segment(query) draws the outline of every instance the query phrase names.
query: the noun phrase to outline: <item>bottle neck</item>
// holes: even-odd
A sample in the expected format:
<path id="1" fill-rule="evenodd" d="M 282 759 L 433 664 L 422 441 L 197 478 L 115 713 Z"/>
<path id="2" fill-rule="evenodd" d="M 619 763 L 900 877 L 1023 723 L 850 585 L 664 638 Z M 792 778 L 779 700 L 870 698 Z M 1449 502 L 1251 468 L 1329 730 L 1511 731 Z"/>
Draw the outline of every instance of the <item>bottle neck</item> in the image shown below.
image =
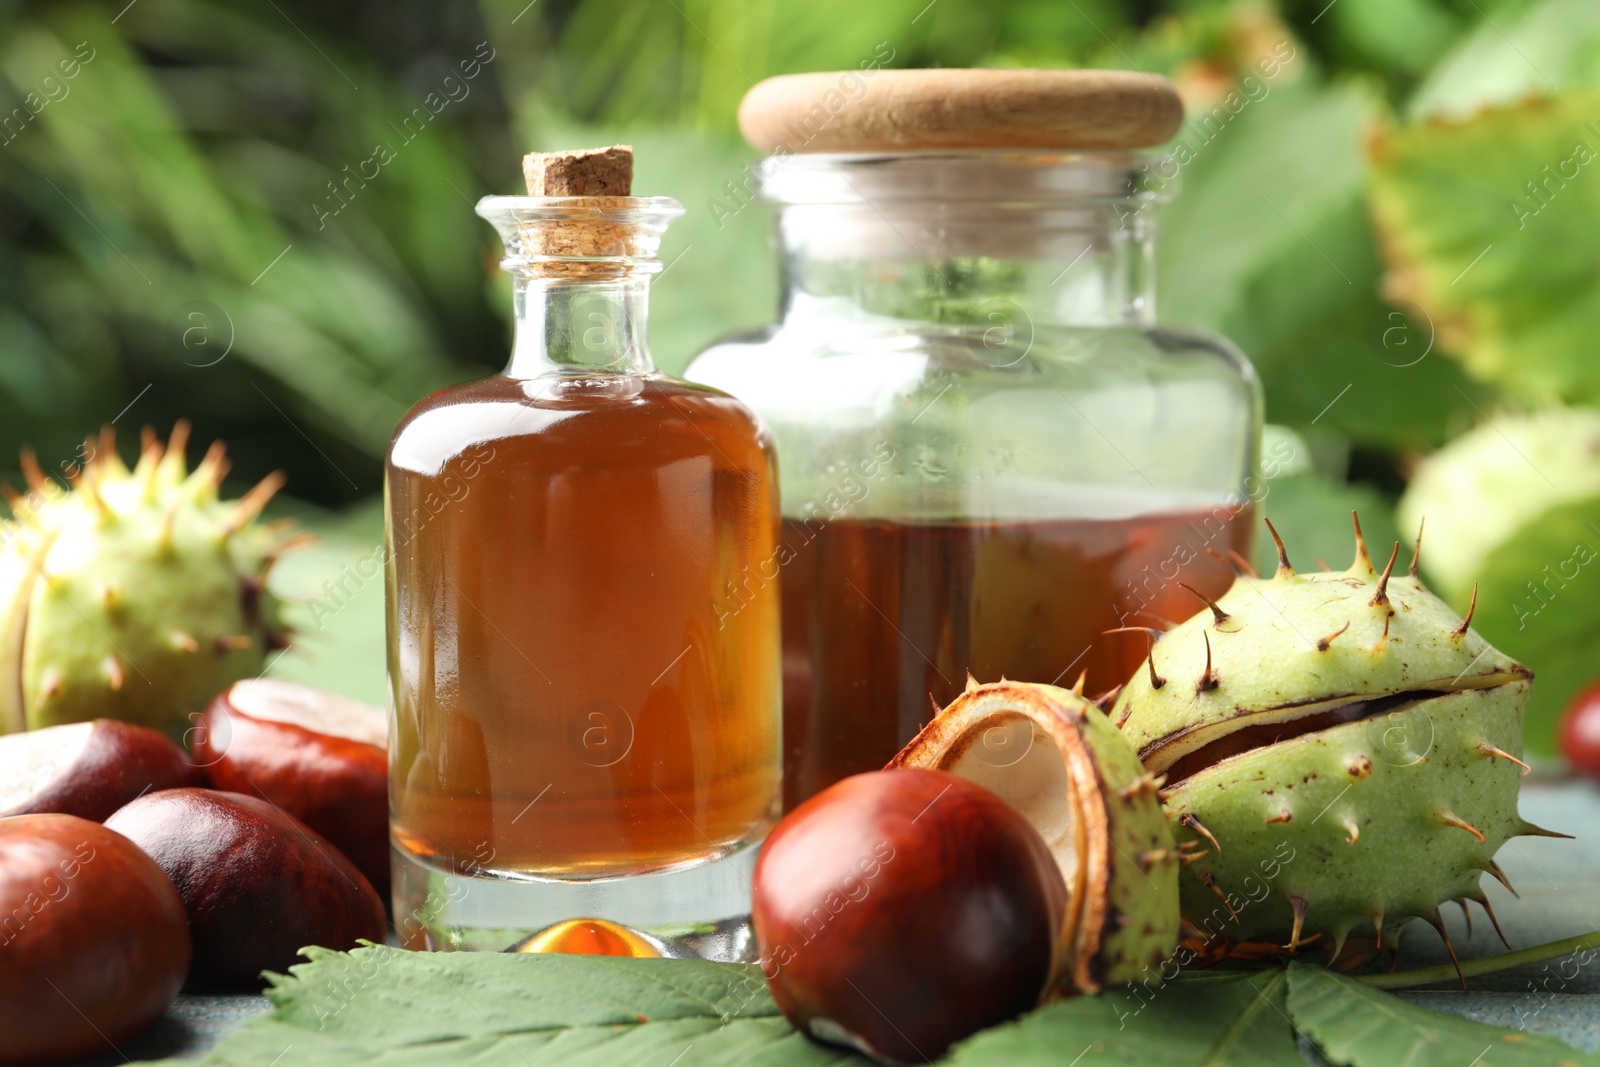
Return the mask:
<path id="1" fill-rule="evenodd" d="M 514 298 L 515 330 L 511 359 L 505 374 L 520 380 L 563 373 L 641 375 L 655 372 L 647 341 L 648 274 L 603 280 L 539 277 L 521 273 L 516 276 Z"/>
<path id="2" fill-rule="evenodd" d="M 513 275 L 515 332 L 507 376 L 520 379 L 547 377 L 637 376 L 655 373 L 646 334 L 649 279 L 662 269 L 658 254 L 661 237 L 668 224 L 683 213 L 682 205 L 670 198 L 611 196 L 534 197 L 491 196 L 478 201 L 477 212 L 496 227 L 507 251 L 501 266 Z"/>
<path id="3" fill-rule="evenodd" d="M 1068 211 L 1022 207 L 985 211 L 968 225 L 957 210 L 935 221 L 865 213 L 852 207 L 788 208 L 779 215 L 779 238 L 782 245 L 781 316 L 790 323 L 815 315 L 905 319 L 931 323 L 983 326 L 1024 317 L 1034 326 L 1074 327 L 1151 326 L 1155 323 L 1154 225 L 1148 208 L 1132 212 L 1115 203 L 1099 203 Z"/>

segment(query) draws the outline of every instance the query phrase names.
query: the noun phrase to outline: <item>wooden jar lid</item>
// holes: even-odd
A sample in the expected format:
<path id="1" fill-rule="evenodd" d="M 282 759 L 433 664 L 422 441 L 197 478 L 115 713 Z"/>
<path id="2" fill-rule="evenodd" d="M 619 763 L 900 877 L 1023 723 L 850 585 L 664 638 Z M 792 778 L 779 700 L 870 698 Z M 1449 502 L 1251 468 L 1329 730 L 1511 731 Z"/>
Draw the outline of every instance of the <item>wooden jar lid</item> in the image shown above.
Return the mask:
<path id="1" fill-rule="evenodd" d="M 1176 134 L 1184 115 L 1174 86 L 1160 76 L 1114 70 L 934 69 L 825 72 L 784 75 L 762 80 L 745 95 L 739 111 L 740 129 L 751 146 L 768 153 L 855 153 L 987 149 L 1124 150 L 1160 145 Z"/>

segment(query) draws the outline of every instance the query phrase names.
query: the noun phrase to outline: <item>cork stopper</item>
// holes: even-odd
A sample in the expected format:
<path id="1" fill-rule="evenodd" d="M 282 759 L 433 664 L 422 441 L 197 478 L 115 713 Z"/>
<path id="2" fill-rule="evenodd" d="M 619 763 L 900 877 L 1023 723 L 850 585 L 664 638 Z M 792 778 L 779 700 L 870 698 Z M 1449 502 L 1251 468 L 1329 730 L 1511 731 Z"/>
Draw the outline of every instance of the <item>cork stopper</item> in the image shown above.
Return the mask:
<path id="1" fill-rule="evenodd" d="M 523 254 L 539 262 L 533 273 L 543 276 L 588 279 L 616 277 L 629 273 L 630 267 L 617 259 L 653 254 L 653 245 L 647 250 L 635 223 L 627 218 L 627 211 L 639 203 L 631 197 L 633 155 L 631 146 L 619 145 L 602 148 L 530 153 L 524 157 L 523 168 L 529 196 L 551 201 L 549 216 L 518 221 L 517 227 Z M 597 259 L 611 262 L 584 262 Z"/>
<path id="2" fill-rule="evenodd" d="M 617 145 L 605 148 L 526 154 L 523 165 L 528 195 L 539 197 L 603 196 L 630 197 L 633 169 L 632 146 Z"/>

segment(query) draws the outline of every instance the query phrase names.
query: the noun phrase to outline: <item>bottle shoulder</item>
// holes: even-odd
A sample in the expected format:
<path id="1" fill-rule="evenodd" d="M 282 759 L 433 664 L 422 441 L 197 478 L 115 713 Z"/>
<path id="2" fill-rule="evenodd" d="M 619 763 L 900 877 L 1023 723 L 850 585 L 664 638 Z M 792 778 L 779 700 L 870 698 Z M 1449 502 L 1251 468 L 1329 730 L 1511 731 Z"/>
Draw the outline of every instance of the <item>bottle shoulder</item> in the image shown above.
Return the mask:
<path id="1" fill-rule="evenodd" d="M 1242 349 L 1226 336 L 1201 328 L 1164 323 L 1144 331 L 1157 350 L 1164 352 L 1190 352 L 1210 356 L 1236 373 L 1242 379 L 1259 388 L 1258 373 L 1253 363 Z"/>
<path id="2" fill-rule="evenodd" d="M 731 462 L 752 462 L 739 454 L 771 455 L 771 438 L 764 423 L 746 404 L 719 390 L 659 376 L 604 375 L 520 380 L 501 375 L 441 390 L 414 406 L 397 426 L 388 451 L 389 467 L 424 474 L 437 474 L 461 454 L 508 446 L 530 456 L 553 451 L 585 456 L 586 462 L 603 463 L 607 456 L 629 456 L 644 451 L 665 453 L 720 452 Z"/>
<path id="3" fill-rule="evenodd" d="M 656 410 L 663 411 L 670 408 L 668 414 L 682 420 L 686 428 L 702 433 L 710 433 L 713 429 L 746 441 L 755 448 L 770 455 L 773 447 L 770 432 L 764 420 L 753 408 L 729 392 L 710 384 L 664 378 L 658 380 L 653 398 Z"/>

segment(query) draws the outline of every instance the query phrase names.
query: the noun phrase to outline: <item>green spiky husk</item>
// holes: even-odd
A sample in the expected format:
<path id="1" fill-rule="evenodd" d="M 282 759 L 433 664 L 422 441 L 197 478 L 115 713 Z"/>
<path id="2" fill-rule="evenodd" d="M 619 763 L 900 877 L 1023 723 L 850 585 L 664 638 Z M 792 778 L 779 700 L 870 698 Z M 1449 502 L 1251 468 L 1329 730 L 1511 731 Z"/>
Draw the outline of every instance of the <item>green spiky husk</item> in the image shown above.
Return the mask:
<path id="1" fill-rule="evenodd" d="M 1165 806 L 1178 838 L 1200 856 L 1186 866 L 1181 886 L 1183 914 L 1204 936 L 1286 943 L 1296 929 L 1294 900 L 1303 901 L 1302 940 L 1321 932 L 1339 943 L 1352 931 L 1392 931 L 1413 917 L 1433 921 L 1441 901 L 1482 900 L 1479 881 L 1503 842 L 1528 830 L 1517 814 L 1520 767 L 1506 760 L 1486 757 L 1482 743 L 1521 755 L 1521 716 L 1507 714 L 1492 690 L 1468 690 L 1375 719 L 1348 723 L 1236 756 L 1193 775 L 1165 794 Z M 1481 843 L 1470 830 L 1442 821 L 1446 814 L 1469 824 L 1485 835 Z M 1221 849 L 1182 820 L 1194 815 Z"/>
<path id="2" fill-rule="evenodd" d="M 1353 930 L 1389 931 L 1416 916 L 1436 923 L 1441 902 L 1483 899 L 1478 882 L 1507 838 L 1535 830 L 1516 815 L 1523 713 L 1532 673 L 1492 647 L 1413 576 L 1376 570 L 1357 531 L 1356 561 L 1344 572 L 1297 575 L 1280 549 L 1280 568 L 1270 580 L 1241 576 L 1226 594 L 1156 640 L 1149 661 L 1122 691 L 1111 713 L 1153 773 L 1170 776 L 1163 805 L 1189 858 L 1181 878 L 1184 917 L 1207 938 L 1301 944 L 1322 934 L 1339 943 Z"/>
<path id="3" fill-rule="evenodd" d="M 1172 898 L 1179 885 L 1175 840 L 1135 751 L 1103 712 L 1078 697 L 1083 713 L 1082 730 L 1093 756 L 1108 814 L 1111 873 L 1107 883 L 1108 923 L 1101 942 L 1099 984 L 1114 985 L 1147 978 L 1152 971 L 1158 972 L 1177 944 L 1177 917 Z M 1048 686 L 1056 700 L 1074 694 Z M 1139 788 L 1147 781 L 1152 789 Z"/>
<path id="4" fill-rule="evenodd" d="M 1111 714 L 1141 755 L 1158 742 L 1178 734 L 1273 717 L 1278 710 L 1378 696 L 1439 685 L 1462 689 L 1531 675 L 1471 630 L 1456 635 L 1462 618 L 1408 575 L 1394 577 L 1386 584 L 1386 604 L 1371 604 L 1378 574 L 1360 562 L 1348 572 L 1281 576 L 1266 581 L 1242 576 L 1217 603 L 1229 618 L 1218 624 L 1208 608 L 1158 638 L 1149 661 L 1162 685 L 1154 686 L 1149 665 L 1134 674 L 1120 694 Z M 1211 672 L 1207 689 L 1200 686 L 1210 660 Z"/>
<path id="5" fill-rule="evenodd" d="M 110 436 L 101 436 L 95 456 L 75 478 L 70 491 L 29 471 L 33 492 L 15 501 L 0 558 L 0 733 L 107 717 L 154 727 L 182 741 L 195 713 L 233 681 L 261 673 L 270 651 L 286 643 L 279 602 L 265 587 L 265 574 L 284 544 L 281 533 L 256 525 L 254 518 L 278 483 L 273 477 L 239 500 L 219 500 L 218 487 L 226 466 L 219 446 L 190 474 L 182 453 L 187 429 L 179 427 L 168 449 L 149 439 L 134 471 L 118 461 Z"/>

